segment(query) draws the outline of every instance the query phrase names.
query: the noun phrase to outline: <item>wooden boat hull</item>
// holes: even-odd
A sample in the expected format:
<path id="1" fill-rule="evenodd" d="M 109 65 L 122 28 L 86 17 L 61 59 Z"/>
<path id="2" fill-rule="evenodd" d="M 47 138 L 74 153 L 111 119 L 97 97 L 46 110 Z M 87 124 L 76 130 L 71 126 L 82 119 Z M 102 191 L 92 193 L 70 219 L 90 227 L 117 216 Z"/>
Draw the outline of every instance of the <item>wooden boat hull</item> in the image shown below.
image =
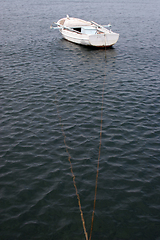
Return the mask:
<path id="1" fill-rule="evenodd" d="M 109 46 L 107 47 L 112 46 L 118 41 L 119 37 L 119 34 L 117 34 L 112 32 L 110 33 L 97 35 L 93 35 L 89 36 L 89 41 L 92 46 L 100 47 Z"/>
<path id="2" fill-rule="evenodd" d="M 100 25 L 90 22 L 76 18 L 72 18 L 66 17 L 68 18 L 63 18 L 58 21 L 56 25 L 61 26 L 59 29 L 64 39 L 74 43 L 83 45 L 87 46 L 102 47 L 108 47 L 112 46 L 117 42 L 119 38 L 119 34 L 107 29 Z"/>

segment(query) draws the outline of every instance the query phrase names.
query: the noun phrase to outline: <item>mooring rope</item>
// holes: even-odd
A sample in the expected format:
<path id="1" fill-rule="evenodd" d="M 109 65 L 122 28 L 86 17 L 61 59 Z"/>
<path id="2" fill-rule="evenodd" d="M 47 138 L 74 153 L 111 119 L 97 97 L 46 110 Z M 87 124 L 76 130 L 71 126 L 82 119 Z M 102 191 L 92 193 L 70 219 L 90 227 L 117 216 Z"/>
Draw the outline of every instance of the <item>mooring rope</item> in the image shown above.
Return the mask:
<path id="1" fill-rule="evenodd" d="M 68 160 L 70 164 L 70 168 L 72 176 L 73 182 L 74 187 L 75 187 L 77 199 L 78 200 L 78 204 L 80 212 L 81 218 L 82 223 L 85 237 L 86 240 L 88 240 L 88 234 L 86 230 L 85 222 L 82 209 L 81 204 L 80 197 L 78 193 L 77 184 L 76 186 L 75 176 L 73 170 L 71 159 L 71 156 L 68 150 L 68 147 L 66 143 L 66 137 L 63 126 L 59 112 L 58 108 L 57 106 L 57 111 L 61 127 L 61 130 L 64 138 L 64 142 L 67 154 L 68 154 Z"/>
<path id="2" fill-rule="evenodd" d="M 96 200 L 97 194 L 98 176 L 99 172 L 99 166 L 101 151 L 102 135 L 102 130 L 103 114 L 103 109 L 104 95 L 104 91 L 105 77 L 104 79 L 103 86 L 102 95 L 102 99 L 101 114 L 101 118 L 100 133 L 99 151 L 98 157 L 97 168 L 96 178 L 95 189 L 94 201 L 93 208 L 92 217 L 91 224 L 90 235 L 89 240 L 91 240 L 93 228 L 94 217 L 95 213 Z M 106 59 L 106 56 L 105 57 Z"/>
<path id="3" fill-rule="evenodd" d="M 101 117 L 100 134 L 99 151 L 98 157 L 97 168 L 96 177 L 95 188 L 94 201 L 92 214 L 91 225 L 89 240 L 91 240 L 93 228 L 94 217 L 95 213 L 96 202 L 97 194 L 98 179 L 99 169 L 100 157 L 101 153 L 102 137 L 102 131 L 103 115 L 103 111 L 104 95 L 104 91 L 105 79 L 106 73 L 104 77 L 104 78 L 102 94 L 102 98 L 101 113 Z M 77 199 L 78 200 L 78 204 L 80 212 L 81 218 L 82 223 L 85 237 L 86 240 L 88 240 L 88 234 L 86 230 L 85 222 L 81 205 L 80 196 L 79 196 L 74 174 L 71 160 L 71 156 L 68 150 L 68 147 L 66 143 L 66 137 L 63 126 L 61 118 L 59 113 L 58 106 L 57 107 L 57 111 L 61 127 L 61 130 L 64 138 L 64 142 L 67 154 L 68 154 L 68 160 L 70 164 L 70 168 L 72 176 L 73 182 L 74 187 L 75 187 Z M 106 58 L 106 45 L 105 47 L 105 60 Z M 56 104 L 57 106 L 57 103 Z"/>

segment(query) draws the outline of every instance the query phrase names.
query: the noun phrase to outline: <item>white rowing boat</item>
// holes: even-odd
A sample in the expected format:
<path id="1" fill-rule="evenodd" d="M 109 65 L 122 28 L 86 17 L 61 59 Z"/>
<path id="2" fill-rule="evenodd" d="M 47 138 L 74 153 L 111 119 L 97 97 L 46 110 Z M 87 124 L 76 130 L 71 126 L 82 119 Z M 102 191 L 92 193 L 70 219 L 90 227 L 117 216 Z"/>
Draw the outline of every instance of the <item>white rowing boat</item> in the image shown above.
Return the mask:
<path id="1" fill-rule="evenodd" d="M 109 47 L 113 45 L 117 42 L 119 38 L 119 34 L 111 31 L 111 29 L 108 29 L 104 26 L 98 24 L 92 21 L 91 22 L 79 19 L 80 18 L 75 18 L 69 17 L 67 14 L 67 17 L 61 19 L 56 23 L 57 27 L 53 27 L 52 24 L 50 28 L 55 29 L 59 29 L 59 30 L 64 38 L 69 41 L 79 44 L 88 46 L 101 47 Z M 107 25 L 107 27 L 111 27 L 111 25 Z"/>

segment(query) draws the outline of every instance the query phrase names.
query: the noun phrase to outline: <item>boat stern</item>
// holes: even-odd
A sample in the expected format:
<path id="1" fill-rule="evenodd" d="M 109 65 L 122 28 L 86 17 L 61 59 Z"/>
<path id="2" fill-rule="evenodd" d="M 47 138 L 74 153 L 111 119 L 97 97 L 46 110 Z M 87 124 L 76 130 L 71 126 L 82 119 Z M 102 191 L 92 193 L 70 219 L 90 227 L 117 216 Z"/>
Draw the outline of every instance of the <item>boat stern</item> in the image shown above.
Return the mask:
<path id="1" fill-rule="evenodd" d="M 119 34 L 118 33 L 110 32 L 108 33 L 103 33 L 94 35 L 90 35 L 89 37 L 89 41 L 92 46 L 101 47 L 103 47 L 108 46 L 106 47 L 112 46 L 117 42 L 119 38 Z"/>

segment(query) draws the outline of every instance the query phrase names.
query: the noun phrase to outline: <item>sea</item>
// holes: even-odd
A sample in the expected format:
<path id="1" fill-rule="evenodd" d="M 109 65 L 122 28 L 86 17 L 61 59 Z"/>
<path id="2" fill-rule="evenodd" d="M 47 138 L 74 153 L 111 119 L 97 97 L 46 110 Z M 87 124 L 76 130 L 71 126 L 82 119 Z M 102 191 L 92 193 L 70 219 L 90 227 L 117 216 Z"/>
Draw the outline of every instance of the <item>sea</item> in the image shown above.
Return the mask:
<path id="1" fill-rule="evenodd" d="M 94 240 L 160 240 L 160 0 L 64 0 L 60 1 L 56 0 L 1 0 L 0 5 L 1 10 L 0 19 L 0 175 L 0 240 L 87 240 L 82 224 L 85 224 L 87 236 Z M 113 31 L 120 34 L 119 40 L 112 48 L 98 49 L 81 46 L 64 40 L 58 30 L 49 29 L 51 24 L 68 15 L 104 25 L 110 23 Z M 96 201 L 92 235 L 90 235 L 91 223 L 94 203 L 97 167 L 99 161 Z M 80 201 L 82 214 L 80 211 L 79 202 Z M 81 218 L 83 213 L 84 223 Z"/>

